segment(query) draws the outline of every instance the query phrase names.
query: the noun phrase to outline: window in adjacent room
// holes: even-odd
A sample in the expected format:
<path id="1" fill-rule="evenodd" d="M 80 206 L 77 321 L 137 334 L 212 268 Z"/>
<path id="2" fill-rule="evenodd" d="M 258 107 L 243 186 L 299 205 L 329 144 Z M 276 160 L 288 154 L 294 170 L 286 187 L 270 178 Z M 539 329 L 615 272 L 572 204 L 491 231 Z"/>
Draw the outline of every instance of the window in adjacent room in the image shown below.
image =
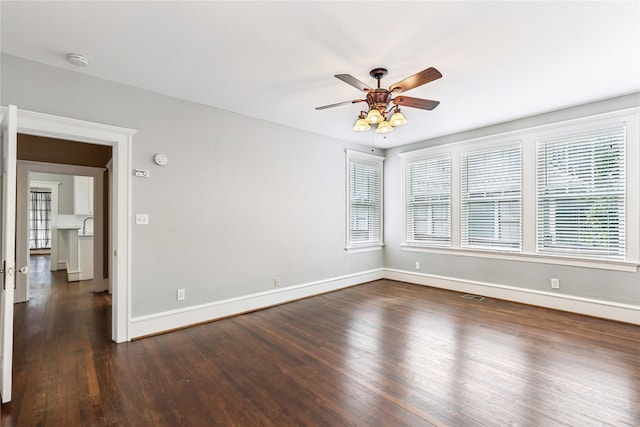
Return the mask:
<path id="1" fill-rule="evenodd" d="M 30 228 L 29 249 L 51 249 L 51 191 L 31 190 L 29 203 L 30 221 Z"/>
<path id="2" fill-rule="evenodd" d="M 383 164 L 384 158 L 378 156 L 347 150 L 347 231 L 346 246 L 347 250 L 354 250 L 379 249 L 383 244 L 382 215 L 383 201 L 382 191 L 383 177 Z"/>

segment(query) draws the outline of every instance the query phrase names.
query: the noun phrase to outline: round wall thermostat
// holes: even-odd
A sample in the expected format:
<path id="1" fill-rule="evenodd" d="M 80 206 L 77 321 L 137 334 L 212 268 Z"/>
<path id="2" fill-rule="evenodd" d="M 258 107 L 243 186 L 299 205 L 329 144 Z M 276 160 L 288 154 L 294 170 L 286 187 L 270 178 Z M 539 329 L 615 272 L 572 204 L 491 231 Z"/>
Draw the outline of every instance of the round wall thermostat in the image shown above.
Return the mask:
<path id="1" fill-rule="evenodd" d="M 159 153 L 155 155 L 154 160 L 157 165 L 163 166 L 167 164 L 168 163 L 168 159 L 167 155 Z"/>

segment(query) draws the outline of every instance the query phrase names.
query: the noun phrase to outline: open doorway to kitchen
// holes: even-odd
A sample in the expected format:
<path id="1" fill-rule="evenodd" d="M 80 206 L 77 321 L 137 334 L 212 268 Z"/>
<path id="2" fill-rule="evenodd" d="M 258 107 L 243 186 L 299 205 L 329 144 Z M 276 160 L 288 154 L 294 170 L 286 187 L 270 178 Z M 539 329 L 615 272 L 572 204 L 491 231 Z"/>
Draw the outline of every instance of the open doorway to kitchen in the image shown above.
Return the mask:
<path id="1" fill-rule="evenodd" d="M 101 197 L 101 188 L 104 196 L 108 195 L 108 174 L 104 174 L 103 168 L 92 168 L 32 162 L 19 161 L 18 215 L 17 219 L 18 237 L 16 246 L 19 257 L 46 256 L 51 271 L 65 271 L 67 282 L 92 280 L 91 290 L 95 292 L 110 290 L 109 262 L 108 258 L 110 235 L 108 223 L 109 215 L 109 197 Z M 31 298 L 29 294 L 31 275 L 26 275 L 19 278 L 16 290 L 16 302 L 24 302 Z M 97 177 L 82 175 L 72 175 L 72 173 L 92 173 Z M 106 185 L 101 186 L 102 174 Z M 24 168 L 28 170 L 28 175 L 25 179 Z M 66 173 L 51 173 L 52 170 Z M 23 200 L 26 193 L 29 200 Z M 26 179 L 28 188 L 24 189 Z"/>
<path id="2" fill-rule="evenodd" d="M 18 139 L 16 249 L 16 260 L 19 265 L 30 265 L 31 254 L 38 257 L 37 270 L 32 272 L 42 278 L 41 271 L 45 263 L 53 273 L 64 269 L 66 282 L 83 282 L 88 291 L 98 292 L 111 291 L 109 258 L 111 237 L 109 224 L 111 176 L 109 169 L 112 163 L 112 146 L 102 145 L 19 134 Z M 29 285 L 33 274 L 22 275 L 16 283 L 16 302 L 27 302 L 30 297 Z"/>
<path id="3" fill-rule="evenodd" d="M 111 147 L 112 161 L 107 181 L 111 184 L 109 191 L 111 204 L 109 211 L 110 217 L 109 224 L 111 237 L 108 264 L 108 269 L 113 292 L 112 317 L 112 340 L 118 343 L 130 340 L 131 257 L 130 250 L 131 240 L 130 209 L 131 147 L 135 130 L 24 110 L 17 109 L 17 139 L 21 139 L 20 144 L 16 143 L 19 159 L 25 159 L 23 149 L 27 146 L 22 141 L 25 136 L 37 139 L 40 145 L 48 145 L 49 149 L 41 151 L 37 148 L 38 144 L 31 145 L 29 161 L 66 164 L 58 158 L 63 155 L 74 156 L 82 163 L 86 157 L 87 152 L 72 150 L 72 153 L 58 151 L 52 148 L 56 141 L 63 144 L 81 143 L 75 146 L 80 149 L 101 146 Z"/>

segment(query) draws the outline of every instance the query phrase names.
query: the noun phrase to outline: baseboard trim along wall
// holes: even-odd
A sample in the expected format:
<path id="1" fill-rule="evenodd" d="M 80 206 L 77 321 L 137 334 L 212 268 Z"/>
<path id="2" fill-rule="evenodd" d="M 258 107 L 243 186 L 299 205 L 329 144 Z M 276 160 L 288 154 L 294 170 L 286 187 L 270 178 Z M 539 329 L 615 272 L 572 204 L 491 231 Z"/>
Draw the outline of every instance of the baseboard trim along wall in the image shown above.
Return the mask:
<path id="1" fill-rule="evenodd" d="M 131 318 L 130 329 L 132 339 L 161 333 L 222 318 L 244 313 L 317 295 L 384 278 L 384 269 L 376 269 L 299 285 L 286 287 L 234 298 L 148 315 Z"/>
<path id="2" fill-rule="evenodd" d="M 549 308 L 586 315 L 640 325 L 640 306 L 598 300 L 534 290 L 447 277 L 405 271 L 393 269 L 385 269 L 383 278 L 455 291 L 480 295 L 487 297 L 505 300 Z"/>

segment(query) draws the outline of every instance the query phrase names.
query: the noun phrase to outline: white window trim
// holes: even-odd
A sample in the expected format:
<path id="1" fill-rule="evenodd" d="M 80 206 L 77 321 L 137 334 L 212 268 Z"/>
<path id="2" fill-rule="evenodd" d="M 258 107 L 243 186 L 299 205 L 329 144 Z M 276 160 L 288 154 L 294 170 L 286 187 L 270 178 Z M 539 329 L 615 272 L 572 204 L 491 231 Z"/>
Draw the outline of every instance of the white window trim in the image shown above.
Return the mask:
<path id="1" fill-rule="evenodd" d="M 383 192 L 384 180 L 384 172 L 383 163 L 385 159 L 384 157 L 352 150 L 345 150 L 346 155 L 345 170 L 345 214 L 345 250 L 349 253 L 358 253 L 382 250 L 384 243 L 384 233 L 383 229 L 384 221 L 383 215 L 384 209 L 384 196 Z M 350 219 L 351 213 L 350 204 L 350 191 L 351 177 L 349 167 L 351 160 L 354 160 L 376 165 L 379 169 L 380 176 L 379 179 L 379 193 L 380 197 L 379 216 L 379 237 L 378 242 L 366 242 L 359 244 L 352 244 L 350 236 Z"/>
<path id="2" fill-rule="evenodd" d="M 640 167 L 640 107 L 633 108 L 523 129 L 416 150 L 399 154 L 402 164 L 402 215 L 401 246 L 402 250 L 467 256 L 594 268 L 623 271 L 638 271 L 640 264 Z M 617 261 L 536 254 L 536 180 L 535 169 L 536 139 L 555 134 L 563 133 L 625 121 L 627 127 L 626 166 L 626 257 L 625 261 Z M 519 140 L 522 144 L 522 248 L 520 252 L 510 252 L 502 250 L 481 250 L 461 247 L 460 164 L 460 152 L 509 144 Z M 406 201 L 404 195 L 407 162 L 431 158 L 450 153 L 452 159 L 451 172 L 451 248 L 407 243 L 405 218 Z"/>

